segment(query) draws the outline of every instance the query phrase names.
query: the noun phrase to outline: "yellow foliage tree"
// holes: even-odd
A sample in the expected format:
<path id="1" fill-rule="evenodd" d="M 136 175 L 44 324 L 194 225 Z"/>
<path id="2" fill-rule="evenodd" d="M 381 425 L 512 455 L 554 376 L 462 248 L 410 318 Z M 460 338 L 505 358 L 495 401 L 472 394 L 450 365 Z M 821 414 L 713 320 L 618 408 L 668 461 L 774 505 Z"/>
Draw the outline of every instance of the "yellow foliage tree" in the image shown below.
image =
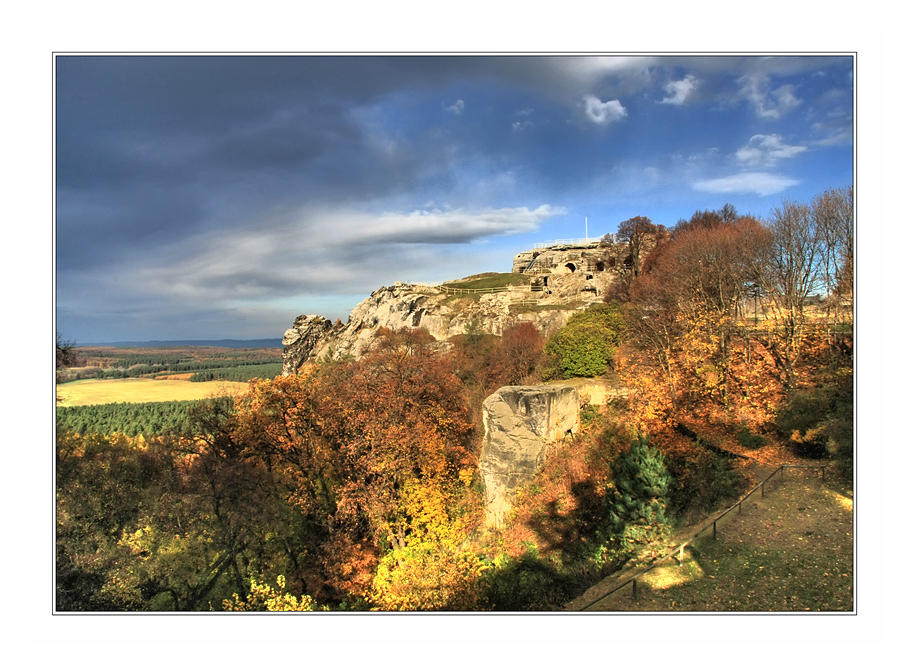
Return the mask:
<path id="1" fill-rule="evenodd" d="M 470 515 L 452 516 L 449 509 L 454 506 L 450 492 L 438 477 L 430 481 L 410 482 L 405 486 L 394 532 L 406 535 L 380 562 L 374 578 L 370 600 L 376 609 L 405 611 L 422 610 L 478 610 L 485 598 L 482 574 L 486 566 L 478 554 L 464 543 L 470 526 Z"/>
<path id="2" fill-rule="evenodd" d="M 233 599 L 223 601 L 223 610 L 228 611 L 282 611 L 287 612 L 312 611 L 317 609 L 316 602 L 309 596 L 303 594 L 300 598 L 285 592 L 286 582 L 284 575 L 278 575 L 276 589 L 267 584 L 251 580 L 250 592 L 246 601 L 241 600 L 237 594 L 233 594 Z"/>

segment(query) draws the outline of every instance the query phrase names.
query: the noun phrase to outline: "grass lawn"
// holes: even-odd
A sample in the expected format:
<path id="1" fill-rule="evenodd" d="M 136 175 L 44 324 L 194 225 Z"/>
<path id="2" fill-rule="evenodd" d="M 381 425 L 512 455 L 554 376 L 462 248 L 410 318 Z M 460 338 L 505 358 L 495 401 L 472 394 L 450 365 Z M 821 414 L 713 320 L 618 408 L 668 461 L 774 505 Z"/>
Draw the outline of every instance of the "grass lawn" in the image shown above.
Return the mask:
<path id="1" fill-rule="evenodd" d="M 766 497 L 755 494 L 743 504 L 741 515 L 735 510 L 719 522 L 716 540 L 709 529 L 688 549 L 681 565 L 671 560 L 641 577 L 637 586 L 638 600 L 633 600 L 631 584 L 592 606 L 591 611 L 698 611 L 728 611 L 848 612 L 853 610 L 853 517 L 851 491 L 836 481 L 823 483 L 809 472 L 786 471 L 791 479 L 769 485 Z M 584 597 L 588 600 L 596 599 L 597 592 L 591 589 Z M 614 586 L 614 582 L 603 582 L 602 593 Z M 584 602 L 576 601 L 573 606 L 580 607 Z"/>
<path id="2" fill-rule="evenodd" d="M 530 284 L 532 277 L 524 274 L 508 273 L 494 273 L 490 274 L 483 274 L 479 277 L 461 282 L 446 283 L 447 287 L 462 289 L 487 289 Z"/>
<path id="3" fill-rule="evenodd" d="M 57 395 L 64 398 L 58 405 L 63 406 L 76 406 L 123 402 L 133 403 L 152 402 L 159 402 L 202 399 L 223 393 L 240 393 L 248 387 L 247 383 L 222 381 L 202 382 L 191 382 L 180 380 L 163 380 L 129 378 L 109 380 L 83 380 L 57 385 Z"/>

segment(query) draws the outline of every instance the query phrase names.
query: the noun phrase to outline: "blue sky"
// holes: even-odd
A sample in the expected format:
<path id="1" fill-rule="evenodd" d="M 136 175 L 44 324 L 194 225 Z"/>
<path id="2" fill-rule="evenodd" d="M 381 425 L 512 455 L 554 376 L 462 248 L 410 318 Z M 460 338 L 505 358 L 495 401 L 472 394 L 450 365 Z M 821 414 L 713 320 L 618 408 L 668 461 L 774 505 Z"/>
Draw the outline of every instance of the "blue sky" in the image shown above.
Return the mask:
<path id="1" fill-rule="evenodd" d="M 732 204 L 741 212 L 763 217 L 787 198 L 806 202 L 824 190 L 853 184 L 853 59 L 848 56 L 577 57 L 175 56 L 58 56 L 55 60 L 56 327 L 64 337 L 82 344 L 101 341 L 203 338 L 279 338 L 299 313 L 346 319 L 351 308 L 376 288 L 397 281 L 442 281 L 485 271 L 510 271 L 512 256 L 540 241 L 585 236 L 585 215 L 591 238 L 615 231 L 620 221 L 639 214 L 669 226 L 697 211 Z"/>

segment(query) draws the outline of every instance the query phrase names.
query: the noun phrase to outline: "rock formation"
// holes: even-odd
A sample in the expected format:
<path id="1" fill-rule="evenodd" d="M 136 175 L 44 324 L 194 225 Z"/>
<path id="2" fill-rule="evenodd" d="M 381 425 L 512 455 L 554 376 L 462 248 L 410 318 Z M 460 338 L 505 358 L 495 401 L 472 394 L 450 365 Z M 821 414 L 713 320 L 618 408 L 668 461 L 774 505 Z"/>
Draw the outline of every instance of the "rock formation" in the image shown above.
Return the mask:
<path id="1" fill-rule="evenodd" d="M 577 295 L 586 300 L 591 300 L 604 295 L 614 280 L 628 271 L 631 265 L 627 244 L 615 244 L 610 236 L 602 240 L 579 245 L 554 245 L 520 253 L 513 260 L 512 272 L 534 275 L 536 283 L 556 297 L 566 297 Z"/>
<path id="2" fill-rule="evenodd" d="M 473 320 L 479 322 L 486 333 L 500 335 L 506 327 L 522 321 L 531 321 L 545 336 L 560 328 L 575 310 L 576 305 L 556 305 L 534 312 L 515 312 L 514 304 L 538 295 L 528 286 L 504 292 L 475 295 L 470 298 L 448 292 L 444 288 L 405 284 L 399 282 L 390 287 L 382 287 L 353 309 L 346 324 L 335 326 L 320 316 L 299 316 L 284 334 L 283 374 L 294 374 L 307 361 L 329 358 L 340 359 L 348 355 L 359 357 L 370 347 L 380 328 L 423 327 L 438 341 L 445 341 L 453 336 L 465 333 Z"/>
<path id="3" fill-rule="evenodd" d="M 512 272 L 532 275 L 531 284 L 513 286 L 504 291 L 466 295 L 457 292 L 458 280 L 438 286 L 415 285 L 398 282 L 390 287 L 381 287 L 353 309 L 346 324 L 333 326 L 324 318 L 314 315 L 300 315 L 284 336 L 283 374 L 296 373 L 305 362 L 326 358 L 339 359 L 348 355 L 358 357 L 368 350 L 380 328 L 423 327 L 438 341 L 444 341 L 467 330 L 472 321 L 479 322 L 486 333 L 499 335 L 510 325 L 525 321 L 531 322 L 545 335 L 549 335 L 565 324 L 570 315 L 593 302 L 600 301 L 611 284 L 628 270 L 628 247 L 606 238 L 602 241 L 575 246 L 553 246 L 519 254 L 514 259 Z"/>
<path id="4" fill-rule="evenodd" d="M 564 385 L 542 385 L 538 386 L 511 386 L 500 388 L 483 402 L 483 418 L 485 433 L 479 467 L 485 489 L 487 524 L 500 527 L 511 506 L 511 501 L 514 490 L 531 479 L 545 460 L 548 446 L 578 431 L 580 406 L 577 389 Z"/>
<path id="5" fill-rule="evenodd" d="M 295 320 L 292 328 L 287 330 L 283 336 L 282 343 L 284 347 L 283 356 L 283 371 L 285 375 L 289 374 L 288 369 L 296 370 L 306 361 L 310 358 L 313 350 L 317 348 L 332 328 L 332 323 L 319 316 L 300 315 Z"/>

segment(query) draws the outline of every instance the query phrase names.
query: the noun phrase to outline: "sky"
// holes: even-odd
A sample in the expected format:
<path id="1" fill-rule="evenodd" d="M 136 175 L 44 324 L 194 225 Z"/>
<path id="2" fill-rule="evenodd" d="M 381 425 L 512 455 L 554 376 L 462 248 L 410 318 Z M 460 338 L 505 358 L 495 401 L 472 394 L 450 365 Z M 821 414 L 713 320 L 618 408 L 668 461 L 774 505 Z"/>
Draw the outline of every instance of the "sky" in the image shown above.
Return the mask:
<path id="1" fill-rule="evenodd" d="M 510 271 L 513 256 L 542 242 L 614 233 L 621 221 L 640 214 L 668 227 L 696 212 L 733 204 L 739 212 L 765 218 L 786 199 L 807 202 L 825 190 L 853 184 L 854 64 L 852 56 L 103 56 L 57 55 L 55 59 L 55 269 L 56 327 L 63 338 L 81 344 L 116 341 L 280 338 L 298 314 L 342 318 L 374 290 L 397 281 L 439 282 L 487 271 Z"/>

